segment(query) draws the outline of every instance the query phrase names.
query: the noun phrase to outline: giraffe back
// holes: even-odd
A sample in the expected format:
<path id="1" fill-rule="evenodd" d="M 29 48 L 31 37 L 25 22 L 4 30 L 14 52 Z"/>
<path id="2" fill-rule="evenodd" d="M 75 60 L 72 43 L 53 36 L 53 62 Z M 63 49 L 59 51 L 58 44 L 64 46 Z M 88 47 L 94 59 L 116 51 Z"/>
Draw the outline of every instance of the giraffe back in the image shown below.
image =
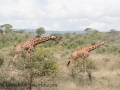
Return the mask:
<path id="1" fill-rule="evenodd" d="M 14 48 L 15 52 L 20 52 L 24 50 L 28 50 L 32 45 L 34 41 L 33 40 L 31 37 L 29 40 L 28 38 L 28 40 L 24 42 L 19 44 Z"/>

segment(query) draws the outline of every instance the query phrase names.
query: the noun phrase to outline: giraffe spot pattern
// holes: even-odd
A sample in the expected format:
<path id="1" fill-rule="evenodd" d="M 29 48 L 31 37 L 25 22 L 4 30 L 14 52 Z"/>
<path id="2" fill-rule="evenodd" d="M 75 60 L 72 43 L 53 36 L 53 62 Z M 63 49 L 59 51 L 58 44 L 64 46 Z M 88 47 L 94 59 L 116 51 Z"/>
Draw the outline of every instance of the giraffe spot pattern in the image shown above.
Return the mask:
<path id="1" fill-rule="evenodd" d="M 98 43 L 94 45 L 90 46 L 86 46 L 78 50 L 75 50 L 72 54 L 73 64 L 79 56 L 80 57 L 83 59 L 85 59 L 89 56 L 89 52 L 99 47 L 100 46 L 105 44 L 106 43 L 104 42 L 105 43 L 101 42 L 99 43 Z"/>
<path id="2" fill-rule="evenodd" d="M 18 44 L 15 48 L 15 51 L 20 51 L 25 50 L 29 51 L 27 50 L 31 51 L 35 49 L 34 48 L 37 44 L 47 41 L 51 39 L 51 36 L 47 37 L 37 38 L 31 38 L 22 43 Z"/>

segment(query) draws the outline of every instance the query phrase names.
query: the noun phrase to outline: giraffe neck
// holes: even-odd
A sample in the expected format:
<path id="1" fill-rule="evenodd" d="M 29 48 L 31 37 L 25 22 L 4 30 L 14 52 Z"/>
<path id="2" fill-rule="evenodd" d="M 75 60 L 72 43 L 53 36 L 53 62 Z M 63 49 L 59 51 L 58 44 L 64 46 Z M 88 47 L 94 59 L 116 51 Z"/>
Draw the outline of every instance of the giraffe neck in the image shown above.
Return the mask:
<path id="1" fill-rule="evenodd" d="M 40 43 L 45 42 L 52 39 L 51 38 L 50 36 L 48 37 L 36 38 L 34 40 L 34 46 L 35 46 Z"/>
<path id="2" fill-rule="evenodd" d="M 94 45 L 88 47 L 88 50 L 89 52 L 96 49 L 103 44 L 99 43 L 98 43 Z"/>

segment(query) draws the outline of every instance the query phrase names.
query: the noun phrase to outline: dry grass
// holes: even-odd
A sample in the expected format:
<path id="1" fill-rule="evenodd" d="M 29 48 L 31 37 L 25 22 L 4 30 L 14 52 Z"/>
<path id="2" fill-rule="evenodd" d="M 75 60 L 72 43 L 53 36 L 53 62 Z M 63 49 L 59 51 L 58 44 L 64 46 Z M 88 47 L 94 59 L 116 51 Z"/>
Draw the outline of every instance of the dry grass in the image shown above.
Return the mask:
<path id="1" fill-rule="evenodd" d="M 34 77 L 34 83 L 38 84 L 38 83 L 42 82 L 49 83 L 49 84 L 53 83 L 57 84 L 57 87 L 33 87 L 33 90 L 119 90 L 120 84 L 120 61 L 118 56 L 109 55 L 103 54 L 95 54 L 94 52 L 90 54 L 89 58 L 91 58 L 95 63 L 98 69 L 93 71 L 91 71 L 92 79 L 91 83 L 88 79 L 84 79 L 86 80 L 84 84 L 79 81 L 82 79 L 75 80 L 70 76 L 71 70 L 66 66 L 68 61 L 69 61 L 70 57 L 70 52 L 66 50 L 65 50 L 54 53 L 54 55 L 58 60 L 58 63 L 60 67 L 61 73 L 58 77 L 53 80 L 51 80 L 47 77 L 39 78 Z M 23 72 L 21 71 L 16 72 L 14 71 L 10 71 L 7 66 L 9 59 L 12 59 L 12 57 L 6 57 L 5 60 L 4 65 L 2 67 L 3 73 L 6 74 L 7 74 L 9 80 L 12 74 L 13 74 L 14 77 L 19 80 L 22 77 L 18 76 Z M 84 77 L 87 78 L 89 77 Z"/>
<path id="2" fill-rule="evenodd" d="M 102 54 L 98 54 L 92 53 L 89 58 L 93 58 L 92 59 L 95 63 L 98 69 L 97 71 L 92 71 L 92 78 L 93 76 L 92 82 L 87 83 L 84 85 L 76 83 L 73 81 L 64 81 L 60 83 L 59 82 L 59 86 L 58 89 L 55 90 L 118 90 L 120 85 L 120 81 L 119 83 L 120 77 L 120 72 L 119 68 L 120 69 L 119 65 L 118 61 L 119 63 L 119 57 L 117 56 Z M 60 54 L 56 54 L 55 56 L 60 59 L 57 60 L 60 60 L 59 63 L 61 65 L 63 72 L 67 72 L 68 74 L 69 70 L 69 69 L 65 67 L 67 66 L 65 66 L 68 60 L 69 54 L 64 57 L 60 57 Z M 67 58 L 65 58 L 66 56 Z"/>

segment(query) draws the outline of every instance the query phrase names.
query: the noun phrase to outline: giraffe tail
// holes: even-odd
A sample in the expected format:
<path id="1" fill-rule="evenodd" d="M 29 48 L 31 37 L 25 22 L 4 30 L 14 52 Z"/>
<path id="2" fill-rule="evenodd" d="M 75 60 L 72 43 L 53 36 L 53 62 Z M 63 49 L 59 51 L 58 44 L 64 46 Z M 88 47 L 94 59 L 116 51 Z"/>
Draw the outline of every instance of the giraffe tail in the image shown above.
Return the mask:
<path id="1" fill-rule="evenodd" d="M 70 63 L 70 60 L 67 64 L 68 67 Z"/>

